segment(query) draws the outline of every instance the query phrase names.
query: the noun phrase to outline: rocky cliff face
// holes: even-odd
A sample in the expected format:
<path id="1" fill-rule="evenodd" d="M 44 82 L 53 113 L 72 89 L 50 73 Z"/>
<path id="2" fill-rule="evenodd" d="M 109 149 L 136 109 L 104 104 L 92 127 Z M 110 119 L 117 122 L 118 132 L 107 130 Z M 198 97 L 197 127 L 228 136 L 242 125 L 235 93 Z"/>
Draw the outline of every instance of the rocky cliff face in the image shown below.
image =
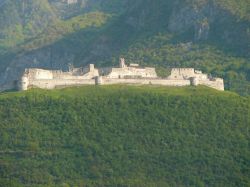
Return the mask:
<path id="1" fill-rule="evenodd" d="M 44 0 L 35 0 L 37 1 L 29 0 L 18 1 L 12 0 L 5 0 L 0 7 L 0 26 L 1 28 L 0 33 L 0 37 L 1 47 L 11 47 L 35 36 L 40 33 L 51 24 L 53 24 L 56 20 L 56 16 L 50 6 L 48 2 Z"/>
<path id="2" fill-rule="evenodd" d="M 210 30 L 210 26 L 214 21 L 218 10 L 217 9 L 213 4 L 207 3 L 202 4 L 193 6 L 194 5 L 177 6 L 181 2 L 177 2 L 175 8 L 174 6 L 173 12 L 169 21 L 168 29 L 172 32 L 175 33 L 182 33 L 191 31 L 193 33 L 193 37 L 194 41 L 207 40 L 209 35 Z"/>
<path id="3" fill-rule="evenodd" d="M 215 38 L 216 37 L 226 44 L 229 45 L 239 45 L 238 47 L 244 48 L 244 46 L 247 46 L 246 41 L 250 42 L 249 41 L 249 22 L 241 20 L 234 15 L 224 7 L 219 6 L 218 2 L 210 1 L 201 1 L 194 4 L 181 3 L 181 1 L 176 1 L 175 6 L 173 9 L 173 12 L 169 21 L 169 25 L 168 27 L 171 32 L 177 33 L 192 32 L 194 41 L 202 41 Z"/>

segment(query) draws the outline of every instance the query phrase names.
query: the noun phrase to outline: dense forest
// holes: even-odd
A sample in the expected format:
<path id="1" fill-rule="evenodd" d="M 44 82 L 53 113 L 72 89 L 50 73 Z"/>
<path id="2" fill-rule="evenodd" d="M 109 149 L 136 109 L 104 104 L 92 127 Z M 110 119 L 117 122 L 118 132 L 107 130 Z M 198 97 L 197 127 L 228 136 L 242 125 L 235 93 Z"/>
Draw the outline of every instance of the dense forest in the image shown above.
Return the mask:
<path id="1" fill-rule="evenodd" d="M 250 0 L 79 0 L 75 3 L 69 4 L 63 0 L 0 0 L 0 91 L 10 89 L 26 68 L 60 69 L 65 70 L 70 62 L 78 67 L 93 63 L 97 67 L 116 66 L 120 57 L 124 57 L 127 63 L 137 63 L 143 66 L 155 66 L 160 77 L 167 77 L 172 67 L 193 67 L 206 73 L 224 78 L 226 91 L 222 92 L 204 87 L 184 87 L 180 88 L 149 86 L 89 86 L 49 90 L 32 89 L 24 92 L 10 92 L 0 93 L 0 187 L 95 187 L 99 186 L 158 187 L 191 187 L 250 186 L 250 152 L 249 148 L 250 100 Z"/>
<path id="2" fill-rule="evenodd" d="M 0 99 L 0 186 L 15 187 L 93 186 L 130 186 L 134 187 L 155 186 L 179 186 L 197 186 L 201 187 L 210 186 L 250 186 L 249 170 L 250 166 L 249 135 L 250 113 L 250 98 L 240 96 L 230 92 L 222 92 L 204 87 L 193 87 L 173 88 L 150 86 L 141 86 L 135 87 L 118 85 L 98 87 L 91 86 L 71 88 L 50 91 L 35 89 L 24 92 L 2 93 Z"/>

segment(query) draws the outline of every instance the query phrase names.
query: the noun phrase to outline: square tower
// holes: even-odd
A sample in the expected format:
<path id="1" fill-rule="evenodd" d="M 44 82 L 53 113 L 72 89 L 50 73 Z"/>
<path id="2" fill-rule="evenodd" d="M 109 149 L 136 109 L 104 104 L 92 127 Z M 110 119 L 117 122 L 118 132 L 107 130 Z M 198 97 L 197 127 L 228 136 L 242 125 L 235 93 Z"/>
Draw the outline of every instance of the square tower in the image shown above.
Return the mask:
<path id="1" fill-rule="evenodd" d="M 125 59 L 124 58 L 120 58 L 120 65 L 119 63 L 120 68 L 124 68 L 127 67 L 125 63 Z"/>

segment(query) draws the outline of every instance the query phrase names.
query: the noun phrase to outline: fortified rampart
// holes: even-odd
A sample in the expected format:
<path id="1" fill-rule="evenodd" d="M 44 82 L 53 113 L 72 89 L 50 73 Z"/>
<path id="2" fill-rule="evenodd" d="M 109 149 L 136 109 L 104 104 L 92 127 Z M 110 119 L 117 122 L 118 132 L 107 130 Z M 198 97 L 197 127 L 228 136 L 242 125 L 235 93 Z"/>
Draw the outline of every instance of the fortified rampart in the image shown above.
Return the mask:
<path id="1" fill-rule="evenodd" d="M 75 68 L 71 65 L 68 72 L 64 72 L 60 70 L 29 69 L 26 69 L 24 73 L 19 82 L 19 90 L 26 90 L 32 87 L 36 87 L 46 89 L 53 89 L 59 87 L 64 87 L 78 85 L 108 85 L 115 84 L 148 85 L 179 86 L 186 86 L 191 85 L 195 86 L 200 85 L 204 85 L 219 90 L 224 90 L 224 84 L 223 79 L 217 78 L 213 78 L 203 73 L 192 68 L 173 68 L 169 77 L 164 79 L 157 76 L 155 68 L 149 67 L 142 68 L 137 64 L 131 64 L 127 66 L 124 59 L 121 59 L 119 67 L 113 68 L 115 67 L 96 69 L 92 63 L 86 68 Z"/>
<path id="2" fill-rule="evenodd" d="M 138 79 L 134 78 L 126 79 L 109 79 L 111 78 L 103 77 L 100 85 L 106 85 L 121 84 L 138 85 L 154 85 L 171 86 L 189 86 L 190 84 L 190 80 L 172 80 L 164 79 L 146 78 Z"/>
<path id="3" fill-rule="evenodd" d="M 130 64 L 130 66 L 127 66 L 125 63 L 125 59 L 121 58 L 120 61 L 119 67 L 115 68 L 103 68 L 99 69 L 100 76 L 101 75 L 103 75 L 107 77 L 108 78 L 113 79 L 132 78 L 157 78 L 157 74 L 156 73 L 155 68 L 147 67 L 143 68 L 138 66 L 140 65 L 136 64 Z"/>
<path id="4" fill-rule="evenodd" d="M 26 90 L 31 87 L 37 87 L 45 89 L 53 89 L 57 87 L 76 85 L 84 85 L 95 84 L 95 77 L 99 76 L 99 70 L 95 69 L 93 64 L 90 64 L 89 67 L 85 68 L 73 68 L 71 65 L 68 72 L 64 72 L 60 70 L 54 70 L 32 69 L 26 69 L 23 75 L 20 80 L 19 87 L 20 90 Z"/>
<path id="5" fill-rule="evenodd" d="M 61 2 L 64 2 L 68 4 L 68 5 L 77 3 L 79 1 L 77 0 L 64 0 Z"/>

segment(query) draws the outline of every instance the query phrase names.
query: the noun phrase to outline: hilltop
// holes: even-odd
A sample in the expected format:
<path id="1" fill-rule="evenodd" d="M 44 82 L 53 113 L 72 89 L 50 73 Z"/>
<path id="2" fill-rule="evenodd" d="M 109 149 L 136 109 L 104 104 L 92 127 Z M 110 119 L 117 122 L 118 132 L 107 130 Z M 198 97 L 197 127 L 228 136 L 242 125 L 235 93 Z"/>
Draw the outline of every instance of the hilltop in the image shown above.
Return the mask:
<path id="1" fill-rule="evenodd" d="M 69 5 L 59 0 L 26 1 L 22 4 L 15 0 L 6 0 L 4 5 L 0 7 L 0 25 L 1 29 L 0 34 L 1 45 L 0 52 L 1 89 L 5 88 L 20 76 L 24 69 L 28 67 L 35 67 L 52 69 L 65 69 L 68 63 L 73 63 L 77 66 L 83 66 L 90 63 L 94 63 L 98 66 L 113 65 L 121 56 L 126 58 L 128 62 L 157 67 L 164 77 L 164 70 L 174 67 L 192 67 L 225 79 L 226 89 L 245 95 L 249 95 L 249 71 L 250 15 L 249 0 L 227 0 L 187 0 L 183 1 L 169 0 L 154 0 L 119 1 L 109 0 L 105 1 L 95 0 L 78 0 L 78 3 Z"/>
<path id="2" fill-rule="evenodd" d="M 250 182 L 248 169 L 250 161 L 249 143 L 250 99 L 230 92 L 220 92 L 204 87 L 193 87 L 175 88 L 148 86 L 135 87 L 118 85 L 97 87 L 92 86 L 69 88 L 51 91 L 35 89 L 24 92 L 0 93 L 0 183 L 4 186 L 38 186 L 42 187 L 55 186 L 179 186 L 248 186 Z"/>
<path id="3" fill-rule="evenodd" d="M 190 68 L 207 73 L 207 77 L 222 77 L 225 81 L 225 93 L 206 87 L 163 87 L 150 85 L 146 86 L 126 86 L 122 85 L 108 86 L 84 86 L 50 90 L 32 89 L 21 92 L 0 92 L 0 186 L 13 187 L 56 187 L 81 186 L 96 187 L 100 186 L 161 187 L 250 186 L 249 170 L 250 166 L 249 134 L 250 114 L 250 0 L 70 0 L 0 0 L 0 91 L 7 90 L 13 87 L 24 73 L 25 68 L 55 70 L 62 75 L 68 67 L 84 67 L 88 64 L 98 69 L 115 66 L 120 58 L 139 67 L 154 67 L 160 79 L 168 77 L 172 68 Z M 26 78 L 21 82 L 27 84 Z"/>

